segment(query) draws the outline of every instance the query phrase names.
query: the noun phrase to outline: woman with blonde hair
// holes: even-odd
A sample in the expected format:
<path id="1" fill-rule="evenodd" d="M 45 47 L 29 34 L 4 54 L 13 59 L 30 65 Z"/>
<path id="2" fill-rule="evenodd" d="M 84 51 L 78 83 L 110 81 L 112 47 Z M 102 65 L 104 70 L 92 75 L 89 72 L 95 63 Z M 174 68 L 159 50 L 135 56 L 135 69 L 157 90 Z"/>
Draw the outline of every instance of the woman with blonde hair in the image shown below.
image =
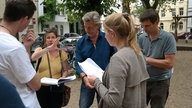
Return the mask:
<path id="1" fill-rule="evenodd" d="M 95 88 L 101 97 L 100 103 L 99 104 L 99 108 L 145 108 L 147 107 L 146 100 L 146 81 L 149 77 L 149 76 L 146 70 L 146 65 L 144 57 L 137 43 L 135 30 L 132 19 L 130 18 L 132 17 L 127 14 L 121 13 L 114 13 L 108 16 L 107 16 L 103 23 L 104 30 L 106 34 L 106 38 L 110 45 L 115 47 L 117 48 L 117 52 L 111 57 L 110 62 L 105 71 L 103 75 L 102 81 L 101 81 L 95 76 L 88 76 L 88 78 L 90 82 Z"/>

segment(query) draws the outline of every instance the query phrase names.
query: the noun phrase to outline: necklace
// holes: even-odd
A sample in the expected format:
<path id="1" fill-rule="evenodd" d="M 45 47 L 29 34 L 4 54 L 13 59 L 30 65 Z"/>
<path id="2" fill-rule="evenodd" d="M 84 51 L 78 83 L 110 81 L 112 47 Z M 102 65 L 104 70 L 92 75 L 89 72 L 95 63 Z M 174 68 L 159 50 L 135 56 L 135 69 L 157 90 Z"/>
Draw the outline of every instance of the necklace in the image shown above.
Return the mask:
<path id="1" fill-rule="evenodd" d="M 2 25 L 0 25 L 0 27 L 4 28 L 5 29 L 11 34 L 11 31 L 6 27 Z"/>

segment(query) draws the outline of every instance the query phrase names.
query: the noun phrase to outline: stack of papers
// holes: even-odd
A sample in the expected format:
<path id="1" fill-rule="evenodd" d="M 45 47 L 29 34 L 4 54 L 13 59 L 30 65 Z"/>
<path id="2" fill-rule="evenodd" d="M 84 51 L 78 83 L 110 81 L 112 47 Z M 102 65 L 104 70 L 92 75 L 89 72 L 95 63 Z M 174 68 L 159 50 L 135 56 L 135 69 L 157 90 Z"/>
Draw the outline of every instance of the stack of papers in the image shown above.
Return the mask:
<path id="1" fill-rule="evenodd" d="M 58 79 L 45 77 L 41 78 L 41 84 L 55 85 L 59 85 L 59 84 L 72 81 L 76 79 L 76 75 L 72 75 L 74 76 L 71 76 L 63 78 L 62 77 Z"/>
<path id="2" fill-rule="evenodd" d="M 102 81 L 102 77 L 104 72 L 91 58 L 87 58 L 85 61 L 80 63 L 79 61 L 78 63 L 79 65 L 82 70 L 88 75 L 93 75 L 97 77 Z"/>

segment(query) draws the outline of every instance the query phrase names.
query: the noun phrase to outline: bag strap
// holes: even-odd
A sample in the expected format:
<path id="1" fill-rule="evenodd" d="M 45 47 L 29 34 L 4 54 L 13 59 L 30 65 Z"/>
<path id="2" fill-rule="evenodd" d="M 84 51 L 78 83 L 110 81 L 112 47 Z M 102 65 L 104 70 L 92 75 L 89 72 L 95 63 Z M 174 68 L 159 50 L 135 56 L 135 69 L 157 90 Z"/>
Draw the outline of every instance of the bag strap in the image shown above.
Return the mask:
<path id="1" fill-rule="evenodd" d="M 40 57 L 37 63 L 36 68 L 36 73 L 38 71 L 40 63 L 42 59 L 42 57 Z"/>
<path id="2" fill-rule="evenodd" d="M 52 78 L 52 74 L 51 70 L 50 61 L 48 54 L 49 53 L 46 53 L 48 62 L 49 70 L 50 78 Z"/>
<path id="3" fill-rule="evenodd" d="M 63 64 L 62 60 L 61 56 L 62 58 L 61 51 L 59 50 L 60 61 L 61 65 L 61 78 L 63 74 Z"/>
<path id="4" fill-rule="evenodd" d="M 51 69 L 50 60 L 47 52 L 47 57 L 49 69 L 50 78 L 52 78 L 52 73 Z M 62 54 L 61 56 L 61 51 L 59 51 L 59 54 L 61 66 L 61 72 L 60 73 L 62 78 L 63 72 L 63 63 L 61 58 Z"/>

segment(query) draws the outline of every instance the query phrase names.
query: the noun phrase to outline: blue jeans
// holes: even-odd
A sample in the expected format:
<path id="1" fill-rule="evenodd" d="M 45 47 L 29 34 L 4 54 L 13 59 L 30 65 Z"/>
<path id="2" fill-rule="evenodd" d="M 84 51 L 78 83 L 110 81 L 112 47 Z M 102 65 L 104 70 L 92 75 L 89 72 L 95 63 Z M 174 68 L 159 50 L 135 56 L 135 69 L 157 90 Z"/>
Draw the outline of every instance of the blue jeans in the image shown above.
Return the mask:
<path id="1" fill-rule="evenodd" d="M 147 84 L 147 105 L 150 101 L 151 108 L 165 108 L 166 101 L 168 97 L 169 93 L 170 79 L 165 79 L 167 80 L 155 81 L 148 81 Z"/>
<path id="2" fill-rule="evenodd" d="M 80 97 L 79 104 L 79 108 L 90 108 L 90 106 L 92 105 L 94 98 L 96 92 L 97 95 L 97 101 L 99 104 L 100 97 L 96 91 L 95 89 L 91 89 L 87 88 L 86 87 L 84 83 L 81 84 Z"/>

